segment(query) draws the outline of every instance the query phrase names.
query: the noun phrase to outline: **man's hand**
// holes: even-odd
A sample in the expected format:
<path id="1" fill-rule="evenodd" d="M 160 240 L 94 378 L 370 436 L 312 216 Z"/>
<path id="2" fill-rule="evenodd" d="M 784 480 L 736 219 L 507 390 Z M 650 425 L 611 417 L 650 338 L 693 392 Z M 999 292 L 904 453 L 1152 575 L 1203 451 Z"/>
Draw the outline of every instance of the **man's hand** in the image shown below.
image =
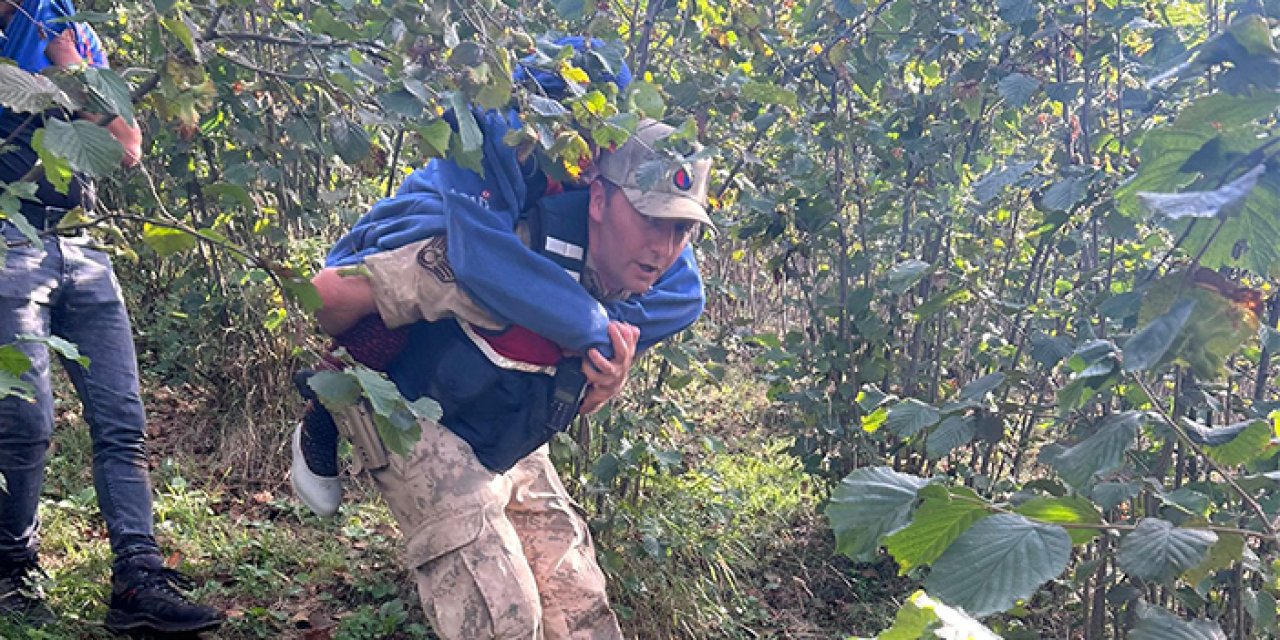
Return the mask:
<path id="1" fill-rule="evenodd" d="M 583 361 L 583 372 L 590 386 L 580 408 L 580 414 L 585 415 L 593 413 L 621 391 L 626 382 L 635 354 L 640 332 L 637 327 L 621 322 L 613 321 L 609 324 L 608 331 L 615 355 L 612 360 L 607 359 L 596 349 L 591 349 L 588 353 L 588 359 Z"/>
<path id="2" fill-rule="evenodd" d="M 81 64 L 85 61 L 78 51 L 76 39 L 77 35 L 75 25 L 70 25 L 46 45 L 45 54 L 54 65 L 60 68 L 66 68 Z M 127 124 L 122 118 L 114 117 L 106 125 L 107 131 L 123 146 L 122 166 L 131 167 L 140 162 L 142 136 L 139 127 Z M 102 121 L 103 115 L 80 111 L 76 115 L 81 118 L 96 123 Z"/>

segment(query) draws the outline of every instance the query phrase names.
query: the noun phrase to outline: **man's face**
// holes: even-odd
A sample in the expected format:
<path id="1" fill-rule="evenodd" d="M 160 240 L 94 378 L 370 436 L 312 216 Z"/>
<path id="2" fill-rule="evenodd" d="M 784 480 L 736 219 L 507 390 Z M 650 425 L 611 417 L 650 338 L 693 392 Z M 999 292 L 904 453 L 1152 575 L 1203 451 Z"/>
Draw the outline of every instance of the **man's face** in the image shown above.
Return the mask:
<path id="1" fill-rule="evenodd" d="M 590 250 L 594 267 L 604 286 L 611 291 L 624 290 L 633 294 L 641 294 L 647 291 L 672 264 L 684 249 L 698 224 L 690 220 L 647 217 L 639 212 L 628 200 L 621 189 L 606 186 L 599 179 L 591 184 L 590 214 L 591 222 Z"/>

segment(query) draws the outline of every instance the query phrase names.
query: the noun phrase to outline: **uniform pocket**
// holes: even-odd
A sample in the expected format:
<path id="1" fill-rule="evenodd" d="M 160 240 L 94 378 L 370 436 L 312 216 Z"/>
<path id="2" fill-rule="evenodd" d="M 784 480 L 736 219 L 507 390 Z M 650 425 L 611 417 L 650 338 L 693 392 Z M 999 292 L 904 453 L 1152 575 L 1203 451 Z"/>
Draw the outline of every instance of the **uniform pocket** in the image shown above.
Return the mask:
<path id="1" fill-rule="evenodd" d="M 438 521 L 421 528 L 410 537 L 407 559 L 414 568 L 425 609 L 431 618 L 438 634 L 444 639 L 541 638 L 541 606 L 535 580 L 514 532 L 507 523 L 493 522 L 488 512 L 483 511 Z"/>

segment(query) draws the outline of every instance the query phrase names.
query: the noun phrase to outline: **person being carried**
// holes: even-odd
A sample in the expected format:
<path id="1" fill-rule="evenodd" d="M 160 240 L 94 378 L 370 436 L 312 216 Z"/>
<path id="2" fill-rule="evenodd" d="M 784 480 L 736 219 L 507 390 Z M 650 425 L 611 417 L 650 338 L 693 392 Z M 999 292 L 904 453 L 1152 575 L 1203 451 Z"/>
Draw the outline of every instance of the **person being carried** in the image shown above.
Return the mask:
<path id="1" fill-rule="evenodd" d="M 64 360 L 64 366 L 82 402 L 93 442 L 93 474 L 99 507 L 107 525 L 114 560 L 110 602 L 104 625 L 112 631 L 198 632 L 216 627 L 224 620 L 220 611 L 190 602 L 179 589 L 190 580 L 164 565 L 154 533 L 151 489 L 145 447 L 145 416 L 140 398 L 137 364 L 129 320 L 109 258 L 85 238 L 57 234 L 57 223 L 73 207 L 92 208 L 92 184 L 77 175 L 64 195 L 42 177 L 35 192 L 39 202 L 21 201 L 21 216 L 41 233 L 42 242 L 32 244 L 11 221 L 0 219 L 0 231 L 8 248 L 0 275 L 0 345 L 15 342 L 18 336 L 62 337 L 76 344 L 88 365 Z M 22 340 L 16 344 L 32 363 L 21 379 L 36 390 L 32 402 L 14 395 L 0 398 L 0 470 L 6 483 L 0 494 L 0 614 L 37 627 L 55 620 L 39 589 L 38 536 L 40 522 L 37 513 L 53 422 L 49 351 L 43 342 Z M 76 12 L 67 0 L 0 0 L 1 54 L 32 74 L 51 66 L 63 68 L 83 64 L 105 68 L 107 64 L 99 38 L 89 26 L 65 20 Z M 24 179 L 38 160 L 30 139 L 40 119 L 7 111 L 0 114 L 0 137 L 14 146 L 0 155 L 0 184 Z M 142 153 L 139 127 L 116 117 L 104 125 L 124 148 L 123 165 L 136 165 Z M 102 114 L 76 113 L 75 117 L 102 123 Z M 65 117 L 59 112 L 44 114 L 45 119 Z"/>

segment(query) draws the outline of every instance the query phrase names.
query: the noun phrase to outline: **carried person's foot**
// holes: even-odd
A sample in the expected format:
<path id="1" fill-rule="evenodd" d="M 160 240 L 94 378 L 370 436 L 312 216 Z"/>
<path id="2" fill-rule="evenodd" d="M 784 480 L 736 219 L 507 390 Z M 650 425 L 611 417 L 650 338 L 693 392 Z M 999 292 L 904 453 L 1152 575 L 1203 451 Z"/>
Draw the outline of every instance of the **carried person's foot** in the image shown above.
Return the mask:
<path id="1" fill-rule="evenodd" d="M 155 555 L 145 555 L 124 560 L 115 570 L 112 581 L 112 593 L 105 623 L 106 629 L 118 634 L 141 631 L 169 634 L 191 634 L 214 629 L 223 623 L 225 616 L 217 609 L 192 602 L 183 592 L 192 588 L 193 584 L 190 579 L 175 570 L 165 567 L 161 558 Z"/>
<path id="2" fill-rule="evenodd" d="M 342 483 L 337 474 L 337 443 L 335 437 L 328 442 L 320 442 L 311 437 L 305 422 L 297 426 L 292 435 L 292 458 L 290 480 L 295 495 L 318 516 L 329 517 L 336 513 L 342 500 Z"/>
<path id="3" fill-rule="evenodd" d="M 56 617 L 47 604 L 41 583 L 46 577 L 33 556 L 31 559 L 14 562 L 0 561 L 0 617 L 32 627 L 43 627 L 55 621 Z"/>

